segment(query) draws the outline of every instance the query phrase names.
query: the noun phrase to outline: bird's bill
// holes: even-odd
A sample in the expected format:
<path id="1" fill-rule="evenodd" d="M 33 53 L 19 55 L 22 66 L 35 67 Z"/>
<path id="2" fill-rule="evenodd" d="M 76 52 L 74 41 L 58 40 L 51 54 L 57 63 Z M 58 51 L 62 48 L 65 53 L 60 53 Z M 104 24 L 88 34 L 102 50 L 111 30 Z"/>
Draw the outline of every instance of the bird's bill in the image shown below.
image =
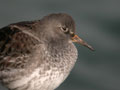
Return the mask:
<path id="1" fill-rule="evenodd" d="M 86 43 L 88 42 L 86 42 L 79 37 L 80 36 L 74 35 L 72 38 L 72 42 L 75 42 L 80 44 L 88 48 L 93 51 L 94 51 L 93 47 L 88 44 Z"/>

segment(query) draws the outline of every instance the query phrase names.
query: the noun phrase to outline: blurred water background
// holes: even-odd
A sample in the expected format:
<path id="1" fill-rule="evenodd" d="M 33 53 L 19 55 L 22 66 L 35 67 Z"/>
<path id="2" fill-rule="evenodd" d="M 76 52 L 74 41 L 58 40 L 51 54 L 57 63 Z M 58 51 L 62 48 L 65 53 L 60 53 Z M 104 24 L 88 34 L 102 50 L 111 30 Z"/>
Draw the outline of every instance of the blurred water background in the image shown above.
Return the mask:
<path id="1" fill-rule="evenodd" d="M 64 83 L 58 88 L 55 90 L 120 90 L 120 0 L 0 0 L 0 27 L 2 27 L 14 22 L 25 21 L 36 20 L 41 18 L 45 15 L 52 13 L 62 12 L 70 14 L 74 19 L 76 23 L 76 31 L 80 37 L 81 37 L 94 47 L 97 51 L 93 52 L 82 46 L 76 45 L 78 49 L 79 53 L 79 57 L 77 62 L 72 72 Z M 1 86 L 0 86 L 0 90 L 8 90 Z"/>

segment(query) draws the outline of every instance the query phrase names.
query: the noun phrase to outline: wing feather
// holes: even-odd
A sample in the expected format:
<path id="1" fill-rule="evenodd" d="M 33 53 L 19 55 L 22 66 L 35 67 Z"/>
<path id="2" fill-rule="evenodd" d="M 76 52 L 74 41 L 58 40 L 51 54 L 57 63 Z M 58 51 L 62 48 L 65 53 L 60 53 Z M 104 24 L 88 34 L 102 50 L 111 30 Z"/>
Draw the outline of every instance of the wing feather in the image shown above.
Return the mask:
<path id="1" fill-rule="evenodd" d="M 29 57 L 30 53 L 32 53 L 35 48 L 33 48 L 37 45 L 41 44 L 41 42 L 38 37 L 37 37 L 30 32 L 29 31 L 30 28 L 31 30 L 33 29 L 29 27 L 32 27 L 33 21 L 32 23 L 22 22 L 23 23 L 12 24 L 5 27 L 1 29 L 0 30 L 0 71 L 5 69 L 7 68 L 14 67 L 18 68 L 16 67 L 20 67 L 23 65 L 20 63 L 24 62 L 27 57 Z"/>

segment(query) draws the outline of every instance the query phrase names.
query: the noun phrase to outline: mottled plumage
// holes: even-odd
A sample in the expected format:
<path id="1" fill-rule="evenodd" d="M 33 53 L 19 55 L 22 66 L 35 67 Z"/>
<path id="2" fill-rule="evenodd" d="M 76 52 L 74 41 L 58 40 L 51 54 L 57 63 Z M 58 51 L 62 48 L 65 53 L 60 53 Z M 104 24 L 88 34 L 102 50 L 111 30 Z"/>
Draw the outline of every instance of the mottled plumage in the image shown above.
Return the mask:
<path id="1" fill-rule="evenodd" d="M 71 16 L 70 16 L 66 14 L 61 13 L 57 14 L 51 14 L 41 19 L 42 20 L 27 22 L 22 22 L 11 24 L 7 26 L 0 29 L 0 79 L 1 83 L 11 90 L 53 90 L 59 86 L 66 78 L 69 74 L 75 63 L 77 58 L 77 50 L 73 44 L 72 41 L 76 41 L 75 29 L 75 25 L 74 21 Z"/>

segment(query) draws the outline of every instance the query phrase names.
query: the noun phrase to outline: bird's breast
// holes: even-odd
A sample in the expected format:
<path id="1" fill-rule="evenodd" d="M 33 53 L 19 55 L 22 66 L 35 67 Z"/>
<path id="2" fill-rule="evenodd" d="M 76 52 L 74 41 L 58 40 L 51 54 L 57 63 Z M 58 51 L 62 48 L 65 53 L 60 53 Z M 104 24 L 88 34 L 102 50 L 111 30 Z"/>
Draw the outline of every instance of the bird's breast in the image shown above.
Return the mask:
<path id="1" fill-rule="evenodd" d="M 8 82 L 7 87 L 12 90 L 53 90 L 59 86 L 67 77 L 72 69 L 76 61 L 77 57 L 77 51 L 76 47 L 72 44 L 65 48 L 63 48 L 60 50 L 52 49 L 51 53 L 48 49 L 43 48 L 42 53 L 38 52 L 37 53 L 38 55 L 34 54 L 36 55 L 35 57 L 37 61 L 40 59 L 36 68 L 32 69 L 32 67 L 30 67 L 28 68 L 33 70 L 33 71 L 27 74 L 24 74 L 19 77 L 20 73 L 17 77 L 19 78 L 9 77 L 5 79 L 9 80 L 11 78 L 10 82 Z M 23 72 L 27 72 L 28 71 L 27 69 Z M 39 59 L 39 56 L 43 56 L 41 57 Z M 42 55 L 39 55 L 40 54 Z M 34 64 L 35 66 L 35 63 Z"/>
<path id="2" fill-rule="evenodd" d="M 11 82 L 7 84 L 7 87 L 12 90 L 53 90 L 59 86 L 65 79 L 67 76 L 67 74 L 65 74 L 57 70 L 59 69 L 55 68 L 51 68 L 50 70 L 44 71 L 44 68 L 38 68 L 36 69 L 32 72 L 32 73 L 28 75 L 24 75 L 24 76 L 15 80 L 14 80 Z"/>

